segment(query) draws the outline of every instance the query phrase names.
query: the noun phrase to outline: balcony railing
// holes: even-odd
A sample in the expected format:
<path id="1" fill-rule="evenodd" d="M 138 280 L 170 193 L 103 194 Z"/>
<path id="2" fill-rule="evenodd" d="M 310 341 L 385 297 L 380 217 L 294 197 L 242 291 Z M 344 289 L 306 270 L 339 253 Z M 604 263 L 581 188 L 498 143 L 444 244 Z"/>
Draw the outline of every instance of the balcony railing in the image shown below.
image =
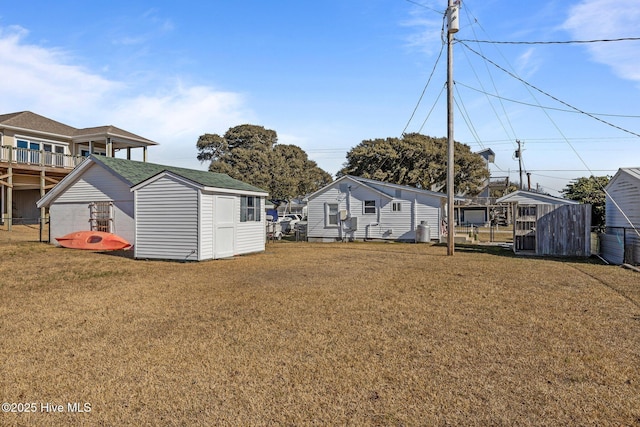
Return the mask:
<path id="1" fill-rule="evenodd" d="M 61 153 L 57 153 L 41 150 L 36 150 L 25 148 L 19 148 L 11 146 L 0 146 L 0 162 L 25 165 L 32 165 L 53 167 L 69 169 L 73 169 L 83 161 L 86 157 L 78 156 L 73 156 Z"/>

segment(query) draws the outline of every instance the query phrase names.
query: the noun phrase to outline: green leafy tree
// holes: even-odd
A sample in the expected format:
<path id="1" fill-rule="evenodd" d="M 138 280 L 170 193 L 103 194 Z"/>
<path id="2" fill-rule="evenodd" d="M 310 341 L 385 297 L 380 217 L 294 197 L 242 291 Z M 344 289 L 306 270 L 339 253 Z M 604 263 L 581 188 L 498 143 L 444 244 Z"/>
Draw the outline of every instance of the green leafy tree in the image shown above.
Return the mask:
<path id="1" fill-rule="evenodd" d="M 351 175 L 436 191 L 446 191 L 447 171 L 447 139 L 431 137 L 416 133 L 411 133 L 399 138 L 393 138 L 366 140 L 351 149 L 347 154 L 347 161 L 338 176 Z M 478 195 L 489 175 L 484 159 L 480 155 L 473 153 L 467 145 L 455 142 L 454 151 L 454 185 L 457 194 Z"/>
<path id="2" fill-rule="evenodd" d="M 607 176 L 592 176 L 588 177 L 582 177 L 571 181 L 562 191 L 563 196 L 568 199 L 578 201 L 585 204 L 591 204 L 592 208 L 592 226 L 602 229 L 605 225 L 605 212 L 606 196 L 603 188 L 608 184 L 611 177 Z"/>
<path id="3" fill-rule="evenodd" d="M 222 136 L 215 134 L 205 134 L 199 137 L 197 142 L 198 154 L 197 158 L 201 161 L 211 161 L 209 171 L 225 173 L 235 178 L 264 189 L 270 193 L 270 198 L 287 200 L 313 192 L 332 181 L 331 175 L 319 168 L 315 161 L 309 160 L 307 154 L 298 146 L 277 143 L 277 133 L 261 126 L 246 124 L 231 128 Z"/>

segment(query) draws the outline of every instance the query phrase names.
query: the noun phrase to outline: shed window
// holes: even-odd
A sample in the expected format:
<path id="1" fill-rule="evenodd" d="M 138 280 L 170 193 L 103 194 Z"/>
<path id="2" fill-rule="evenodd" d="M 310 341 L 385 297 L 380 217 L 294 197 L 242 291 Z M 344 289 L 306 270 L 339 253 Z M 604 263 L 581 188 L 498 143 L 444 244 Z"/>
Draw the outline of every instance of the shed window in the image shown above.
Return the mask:
<path id="1" fill-rule="evenodd" d="M 256 196 L 241 196 L 241 201 L 240 222 L 246 222 L 255 221 L 257 222 L 261 221 L 260 198 Z"/>
<path id="2" fill-rule="evenodd" d="M 392 205 L 392 211 L 395 212 L 400 212 L 401 210 L 401 206 L 402 206 L 401 202 L 393 202 Z"/>
<path id="3" fill-rule="evenodd" d="M 99 202 L 93 202 L 89 204 L 90 212 L 90 222 L 91 230 L 93 231 L 112 232 L 113 215 L 112 202 L 107 202 L 101 201 Z"/>
<path id="4" fill-rule="evenodd" d="M 365 200 L 364 203 L 364 214 L 375 214 L 376 212 L 376 204 L 375 200 Z"/>

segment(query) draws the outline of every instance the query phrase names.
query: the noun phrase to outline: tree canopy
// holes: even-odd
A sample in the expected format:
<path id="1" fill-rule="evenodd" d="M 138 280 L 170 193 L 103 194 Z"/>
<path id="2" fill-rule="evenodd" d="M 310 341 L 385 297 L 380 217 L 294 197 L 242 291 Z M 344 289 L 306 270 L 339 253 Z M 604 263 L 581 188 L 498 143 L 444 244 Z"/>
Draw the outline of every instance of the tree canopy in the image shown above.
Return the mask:
<path id="1" fill-rule="evenodd" d="M 274 130 L 266 129 L 262 126 L 246 124 L 230 128 L 223 137 L 217 134 L 205 134 L 200 136 L 197 142 L 198 153 L 197 157 L 201 162 L 211 161 L 209 171 L 225 173 L 234 178 L 266 190 L 273 199 L 287 200 L 313 192 L 332 181 L 331 175 L 320 168 L 314 161 L 310 160 L 304 150 L 297 146 L 277 143 L 277 134 Z"/>
<path id="2" fill-rule="evenodd" d="M 447 171 L 447 139 L 431 137 L 416 133 L 409 133 L 400 138 L 393 138 L 366 140 L 351 149 L 347 154 L 347 161 L 338 176 L 351 175 L 436 191 L 446 191 Z M 454 176 L 454 186 L 457 194 L 477 195 L 481 190 L 489 174 L 485 161 L 480 155 L 473 153 L 467 145 L 455 142 Z"/>
<path id="3" fill-rule="evenodd" d="M 571 181 L 562 191 L 563 196 L 568 199 L 578 201 L 585 204 L 591 204 L 592 208 L 592 226 L 601 228 L 605 226 L 605 212 L 606 196 L 603 188 L 608 184 L 611 178 L 608 176 L 592 176 L 588 177 L 582 177 Z"/>

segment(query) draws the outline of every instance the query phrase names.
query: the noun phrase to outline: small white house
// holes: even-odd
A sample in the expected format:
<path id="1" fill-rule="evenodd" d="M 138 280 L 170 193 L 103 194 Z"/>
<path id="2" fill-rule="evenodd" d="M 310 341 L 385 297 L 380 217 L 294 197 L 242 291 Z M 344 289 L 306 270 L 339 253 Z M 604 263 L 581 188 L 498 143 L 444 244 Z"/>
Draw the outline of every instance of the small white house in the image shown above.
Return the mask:
<path id="1" fill-rule="evenodd" d="M 379 239 L 405 241 L 415 241 L 418 225 L 428 226 L 426 240 L 439 240 L 442 220 L 447 198 L 446 194 L 347 175 L 342 177 L 307 197 L 308 211 L 307 237 L 309 241 L 325 241 Z"/>
<path id="2" fill-rule="evenodd" d="M 53 239 L 75 231 L 94 230 L 113 232 L 134 245 L 134 257 L 144 259 L 209 260 L 265 250 L 265 237 L 264 206 L 267 193 L 263 190 L 232 178 L 228 175 L 102 156 L 91 156 L 69 174 L 37 203 L 38 208 L 49 208 L 50 232 Z"/>
<path id="3" fill-rule="evenodd" d="M 600 251 L 603 258 L 614 264 L 640 264 L 640 168 L 620 168 L 605 188 L 606 192 L 605 217 L 606 229 L 605 233 L 600 235 Z"/>

